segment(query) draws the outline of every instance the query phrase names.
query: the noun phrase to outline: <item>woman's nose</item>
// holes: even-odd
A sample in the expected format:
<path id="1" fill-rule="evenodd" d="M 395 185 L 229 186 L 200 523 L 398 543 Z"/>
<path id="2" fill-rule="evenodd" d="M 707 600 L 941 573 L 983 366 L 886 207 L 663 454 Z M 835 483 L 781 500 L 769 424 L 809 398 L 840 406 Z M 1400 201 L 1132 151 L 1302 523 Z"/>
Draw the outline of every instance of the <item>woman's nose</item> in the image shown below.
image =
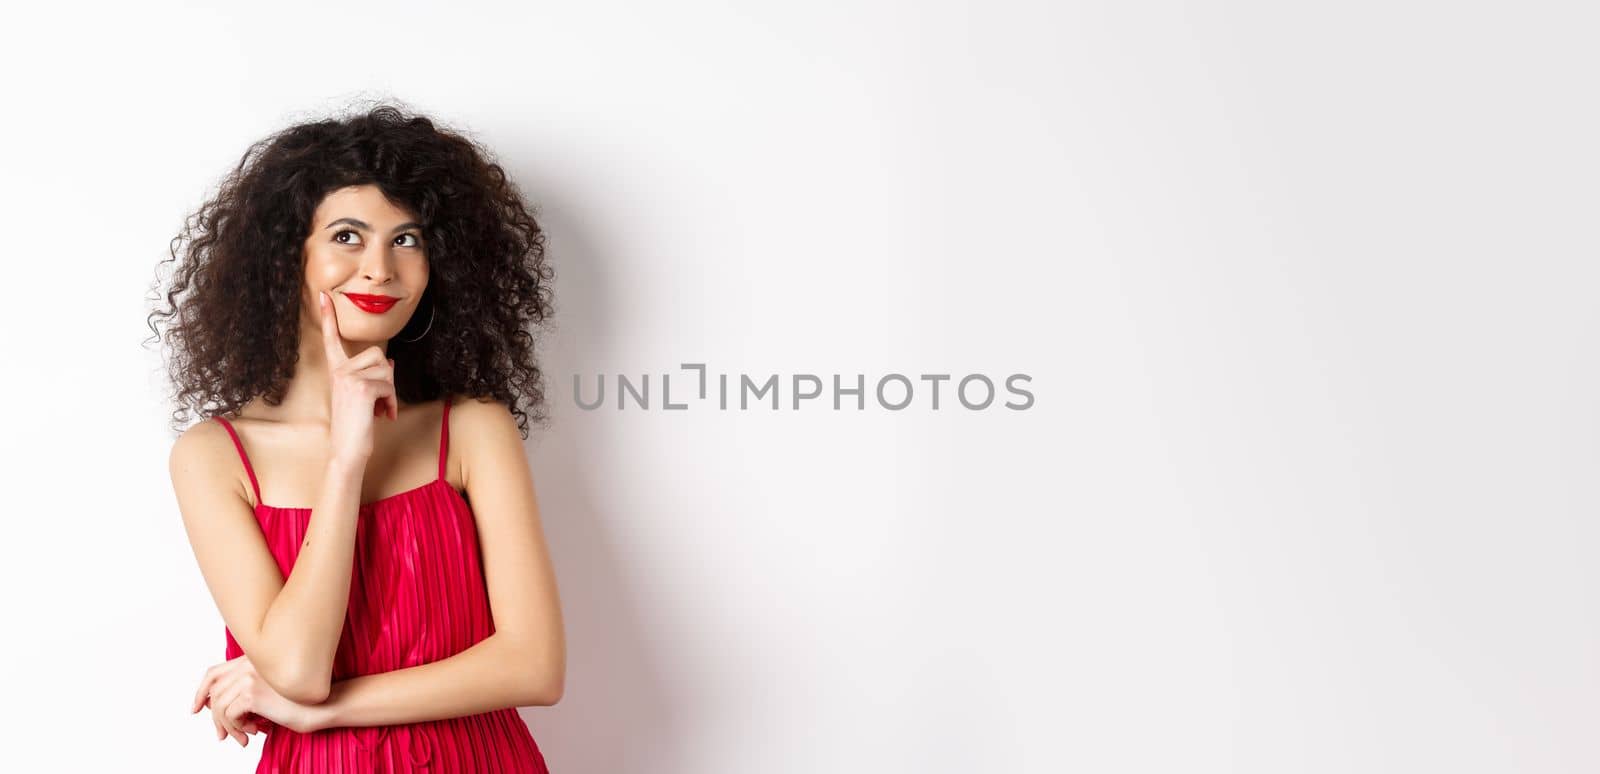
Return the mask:
<path id="1" fill-rule="evenodd" d="M 369 252 L 374 253 L 368 256 L 361 267 L 363 276 L 374 283 L 382 284 L 392 279 L 394 275 L 392 258 L 386 249 L 380 248 Z"/>

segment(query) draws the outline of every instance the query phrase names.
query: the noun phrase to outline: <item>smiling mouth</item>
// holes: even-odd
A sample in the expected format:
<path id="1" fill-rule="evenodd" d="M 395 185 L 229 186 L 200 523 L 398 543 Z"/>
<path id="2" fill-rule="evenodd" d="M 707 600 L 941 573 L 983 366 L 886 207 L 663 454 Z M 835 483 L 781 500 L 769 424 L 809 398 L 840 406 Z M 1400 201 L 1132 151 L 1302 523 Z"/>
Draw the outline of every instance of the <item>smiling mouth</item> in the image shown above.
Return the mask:
<path id="1" fill-rule="evenodd" d="M 352 293 L 343 294 L 358 308 L 364 311 L 372 313 L 381 313 L 385 312 L 395 305 L 399 299 L 393 296 Z"/>

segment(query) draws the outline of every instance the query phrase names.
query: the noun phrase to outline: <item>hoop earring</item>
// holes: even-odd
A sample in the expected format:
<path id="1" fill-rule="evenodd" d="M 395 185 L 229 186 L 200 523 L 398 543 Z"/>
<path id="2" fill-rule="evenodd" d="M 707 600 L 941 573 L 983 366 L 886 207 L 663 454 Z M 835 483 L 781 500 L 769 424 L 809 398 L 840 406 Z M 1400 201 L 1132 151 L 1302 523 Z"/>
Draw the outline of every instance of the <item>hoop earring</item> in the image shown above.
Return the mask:
<path id="1" fill-rule="evenodd" d="M 400 341 L 408 343 L 414 342 L 420 340 L 431 328 L 436 312 L 436 307 L 430 305 L 430 317 L 429 322 L 422 333 L 411 339 L 397 339 Z"/>

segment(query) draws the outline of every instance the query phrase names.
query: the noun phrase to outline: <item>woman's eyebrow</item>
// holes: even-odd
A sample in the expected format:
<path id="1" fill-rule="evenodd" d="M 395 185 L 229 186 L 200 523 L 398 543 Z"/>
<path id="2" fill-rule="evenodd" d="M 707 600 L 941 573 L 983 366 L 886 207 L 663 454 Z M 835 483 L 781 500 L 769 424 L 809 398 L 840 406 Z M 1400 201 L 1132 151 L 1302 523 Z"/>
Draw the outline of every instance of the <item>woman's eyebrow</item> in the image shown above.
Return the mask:
<path id="1" fill-rule="evenodd" d="M 371 226 L 364 222 L 354 218 L 345 217 L 332 221 L 326 228 L 331 228 L 336 225 L 345 224 L 351 225 L 361 230 L 368 231 L 372 230 Z M 420 224 L 415 222 L 406 222 L 395 227 L 390 233 L 395 233 L 410 228 L 420 228 Z"/>

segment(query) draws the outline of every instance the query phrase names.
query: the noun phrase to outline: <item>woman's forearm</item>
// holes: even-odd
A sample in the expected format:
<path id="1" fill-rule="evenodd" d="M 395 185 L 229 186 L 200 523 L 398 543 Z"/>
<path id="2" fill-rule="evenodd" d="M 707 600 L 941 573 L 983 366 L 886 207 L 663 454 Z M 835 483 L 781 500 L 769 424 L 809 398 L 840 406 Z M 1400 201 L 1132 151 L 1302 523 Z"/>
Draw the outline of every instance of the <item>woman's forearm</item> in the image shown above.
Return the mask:
<path id="1" fill-rule="evenodd" d="M 552 684 L 530 650 L 497 633 L 450 657 L 427 664 L 334 682 L 327 700 L 317 706 L 317 728 L 400 724 L 465 716 L 511 707 L 554 704 Z"/>
<path id="2" fill-rule="evenodd" d="M 334 460 L 328 466 L 302 542 L 288 578 L 266 612 L 260 628 L 263 654 L 251 654 L 262 676 L 284 697 L 303 703 L 321 703 L 329 694 L 334 658 L 346 616 L 352 579 L 355 532 L 365 460 Z"/>

